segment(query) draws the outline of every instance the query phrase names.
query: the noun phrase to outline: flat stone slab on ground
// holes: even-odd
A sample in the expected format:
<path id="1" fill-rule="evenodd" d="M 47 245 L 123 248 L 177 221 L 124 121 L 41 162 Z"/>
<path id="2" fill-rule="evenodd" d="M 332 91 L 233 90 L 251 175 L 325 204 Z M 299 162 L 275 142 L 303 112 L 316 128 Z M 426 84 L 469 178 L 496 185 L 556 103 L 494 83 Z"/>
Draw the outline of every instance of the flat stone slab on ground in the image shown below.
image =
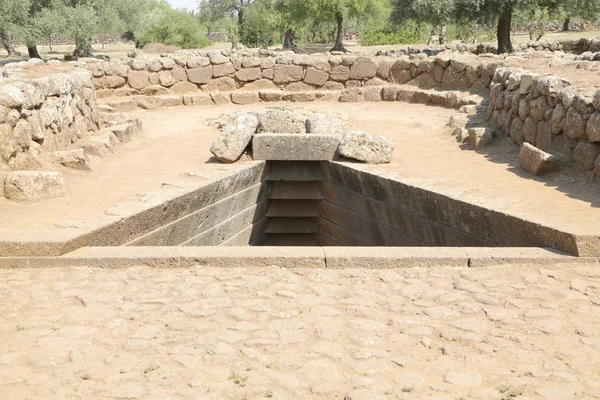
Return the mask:
<path id="1" fill-rule="evenodd" d="M 60 197 L 65 196 L 64 178 L 62 174 L 58 172 L 20 171 L 15 171 L 8 174 L 4 182 L 4 191 L 5 197 L 11 200 L 19 202 L 35 202 L 51 198 Z"/>
<path id="2" fill-rule="evenodd" d="M 276 134 L 267 133 L 263 134 L 256 134 L 253 138 L 253 156 L 254 160 L 270 160 L 293 161 L 316 161 L 333 160 L 337 155 L 337 151 L 339 144 L 339 138 L 333 135 L 303 134 Z"/>

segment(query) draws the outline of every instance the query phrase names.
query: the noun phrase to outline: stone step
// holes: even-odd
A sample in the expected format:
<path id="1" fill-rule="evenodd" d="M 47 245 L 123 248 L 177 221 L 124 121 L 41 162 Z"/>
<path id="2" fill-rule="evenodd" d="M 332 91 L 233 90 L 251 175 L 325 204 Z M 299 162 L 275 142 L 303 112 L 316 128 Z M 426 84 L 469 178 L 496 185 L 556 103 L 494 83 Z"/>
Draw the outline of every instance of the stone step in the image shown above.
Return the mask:
<path id="1" fill-rule="evenodd" d="M 319 231 L 315 218 L 269 218 L 265 229 L 265 233 L 270 234 L 301 234 L 318 233 Z"/>
<path id="2" fill-rule="evenodd" d="M 269 209 L 267 213 L 267 217 L 318 217 L 320 214 L 318 200 L 270 200 Z"/>
<path id="3" fill-rule="evenodd" d="M 325 179 L 321 162 L 307 161 L 268 161 L 267 166 L 268 166 L 267 179 L 269 181 L 322 181 Z"/>
<path id="4" fill-rule="evenodd" d="M 297 200 L 317 200 L 322 198 L 316 182 L 309 181 L 303 182 L 278 181 L 274 182 L 269 182 L 268 199 L 274 200 L 278 199 Z"/>
<path id="5" fill-rule="evenodd" d="M 319 235 L 315 233 L 311 233 L 309 234 L 266 234 L 264 239 L 261 244 L 261 246 L 320 246 L 319 241 Z"/>

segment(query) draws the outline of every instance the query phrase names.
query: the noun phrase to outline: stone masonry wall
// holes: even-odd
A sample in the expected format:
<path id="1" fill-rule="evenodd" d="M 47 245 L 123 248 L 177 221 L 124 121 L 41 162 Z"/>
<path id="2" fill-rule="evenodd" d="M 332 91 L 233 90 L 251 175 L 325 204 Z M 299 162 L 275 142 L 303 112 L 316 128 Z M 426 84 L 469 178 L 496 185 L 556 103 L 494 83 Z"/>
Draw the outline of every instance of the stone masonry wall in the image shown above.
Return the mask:
<path id="1" fill-rule="evenodd" d="M 424 88 L 440 87 L 446 89 L 487 89 L 498 64 L 493 60 L 477 60 L 473 57 L 452 57 L 448 55 L 429 57 L 425 54 L 402 57 L 358 57 L 350 55 L 328 55 L 324 54 L 300 55 L 289 53 L 272 54 L 263 56 L 247 56 L 226 51 L 205 53 L 167 55 L 157 58 L 138 58 L 105 62 L 87 60 L 99 97 L 115 96 L 180 94 L 197 92 L 234 91 L 240 89 L 246 91 L 269 90 L 280 90 L 291 92 L 322 90 L 333 90 L 394 84 L 410 84 Z"/>
<path id="2" fill-rule="evenodd" d="M 518 144 L 525 142 L 529 143 L 544 151 L 554 154 L 566 160 L 574 160 L 578 168 L 583 171 L 595 171 L 596 177 L 600 177 L 600 113 L 600 90 L 593 95 L 579 91 L 567 81 L 551 75 L 537 75 L 523 70 L 511 68 L 498 68 L 494 76 L 490 89 L 490 118 L 492 126 L 505 132 L 511 140 Z"/>
<path id="3" fill-rule="evenodd" d="M 65 149 L 91 131 L 97 131 L 99 114 L 91 74 L 82 68 L 70 74 L 55 74 L 38 79 L 15 78 L 8 79 L 0 77 L 0 170 L 31 170 L 40 167 L 39 158 L 42 152 Z"/>

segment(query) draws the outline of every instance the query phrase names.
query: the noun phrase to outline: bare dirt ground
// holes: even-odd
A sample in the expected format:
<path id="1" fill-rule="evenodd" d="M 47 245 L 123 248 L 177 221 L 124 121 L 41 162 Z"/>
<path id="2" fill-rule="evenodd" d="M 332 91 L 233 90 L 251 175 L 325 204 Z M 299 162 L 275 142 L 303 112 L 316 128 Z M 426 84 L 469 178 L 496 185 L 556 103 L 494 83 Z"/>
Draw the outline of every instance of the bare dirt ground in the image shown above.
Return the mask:
<path id="1" fill-rule="evenodd" d="M 208 267 L 182 270 L 147 269 L 107 270 L 84 268 L 0 270 L 0 388 L 3 399 L 179 399 L 439 399 L 600 399 L 600 273 L 596 267 L 546 269 L 532 266 L 479 269 L 455 268 L 338 271 L 295 269 L 216 269 Z"/>
<path id="2" fill-rule="evenodd" d="M 502 142 L 481 153 L 462 148 L 450 134 L 452 129 L 446 126 L 454 110 L 403 103 L 373 103 L 347 104 L 321 102 L 301 105 L 286 103 L 274 104 L 307 113 L 319 112 L 338 116 L 346 120 L 350 129 L 359 129 L 389 137 L 396 142 L 392 164 L 374 166 L 354 164 L 359 167 L 499 210 L 506 211 L 542 223 L 579 233 L 600 233 L 600 185 L 592 184 L 572 168 L 534 180 L 518 166 L 518 147 Z M 183 185 L 191 180 L 218 178 L 244 167 L 244 162 L 230 165 L 214 163 L 209 152 L 211 143 L 218 134 L 217 128 L 206 124 L 207 119 L 234 112 L 239 109 L 258 110 L 265 107 L 259 104 L 250 106 L 178 107 L 132 113 L 143 120 L 144 133 L 105 159 L 92 158 L 93 173 L 77 171 L 55 166 L 66 175 L 67 198 L 51 199 L 37 205 L 22 205 L 0 198 L 0 218 L 3 228 L 41 229 L 55 227 L 56 223 L 102 218 L 105 210 L 114 205 L 137 201 L 150 192 L 157 191 L 164 185 Z"/>
<path id="3" fill-rule="evenodd" d="M 592 95 L 600 87 L 600 63 L 596 62 L 585 62 L 593 65 L 598 64 L 599 66 L 594 69 L 590 69 L 582 68 L 583 61 L 572 61 L 557 59 L 550 52 L 540 52 L 538 53 L 531 53 L 524 57 L 512 57 L 507 60 L 507 65 L 513 67 L 517 67 L 540 74 L 551 74 L 566 79 L 574 86 L 579 89 Z"/>

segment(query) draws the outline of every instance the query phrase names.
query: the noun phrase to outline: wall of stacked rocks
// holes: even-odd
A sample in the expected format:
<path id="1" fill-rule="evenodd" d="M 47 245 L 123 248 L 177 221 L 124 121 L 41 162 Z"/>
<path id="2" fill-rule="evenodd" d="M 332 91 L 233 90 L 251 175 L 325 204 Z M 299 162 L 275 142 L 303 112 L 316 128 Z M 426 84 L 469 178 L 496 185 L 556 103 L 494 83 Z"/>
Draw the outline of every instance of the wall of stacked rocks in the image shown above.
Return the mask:
<path id="1" fill-rule="evenodd" d="M 359 57 L 351 55 L 329 55 L 325 54 L 303 55 L 287 53 L 247 56 L 226 51 L 195 54 L 177 54 L 154 58 L 135 58 L 127 60 L 111 60 L 107 62 L 87 61 L 99 97 L 143 95 L 151 96 L 197 92 L 279 90 L 290 92 L 304 92 L 318 90 L 337 90 L 394 84 L 408 84 L 424 88 L 439 88 L 455 90 L 476 89 L 487 89 L 498 64 L 493 60 L 483 61 L 455 58 L 442 55 L 430 57 L 425 54 L 397 57 Z"/>
<path id="2" fill-rule="evenodd" d="M 511 68 L 498 68 L 494 76 L 490 89 L 490 118 L 492 126 L 505 132 L 512 141 L 519 144 L 527 142 L 539 149 L 557 156 L 566 161 L 573 160 L 579 169 L 586 172 L 593 171 L 600 179 L 600 114 L 600 90 L 593 94 L 583 92 L 574 87 L 567 81 L 551 75 L 537 75 L 523 70 Z"/>
<path id="3" fill-rule="evenodd" d="M 91 74 L 84 69 L 68 74 L 55 74 L 37 79 L 15 78 L 10 79 L 0 78 L 0 170 L 32 170 L 39 167 L 41 154 L 46 152 L 66 149 L 91 131 L 98 131 L 99 114 Z"/>

